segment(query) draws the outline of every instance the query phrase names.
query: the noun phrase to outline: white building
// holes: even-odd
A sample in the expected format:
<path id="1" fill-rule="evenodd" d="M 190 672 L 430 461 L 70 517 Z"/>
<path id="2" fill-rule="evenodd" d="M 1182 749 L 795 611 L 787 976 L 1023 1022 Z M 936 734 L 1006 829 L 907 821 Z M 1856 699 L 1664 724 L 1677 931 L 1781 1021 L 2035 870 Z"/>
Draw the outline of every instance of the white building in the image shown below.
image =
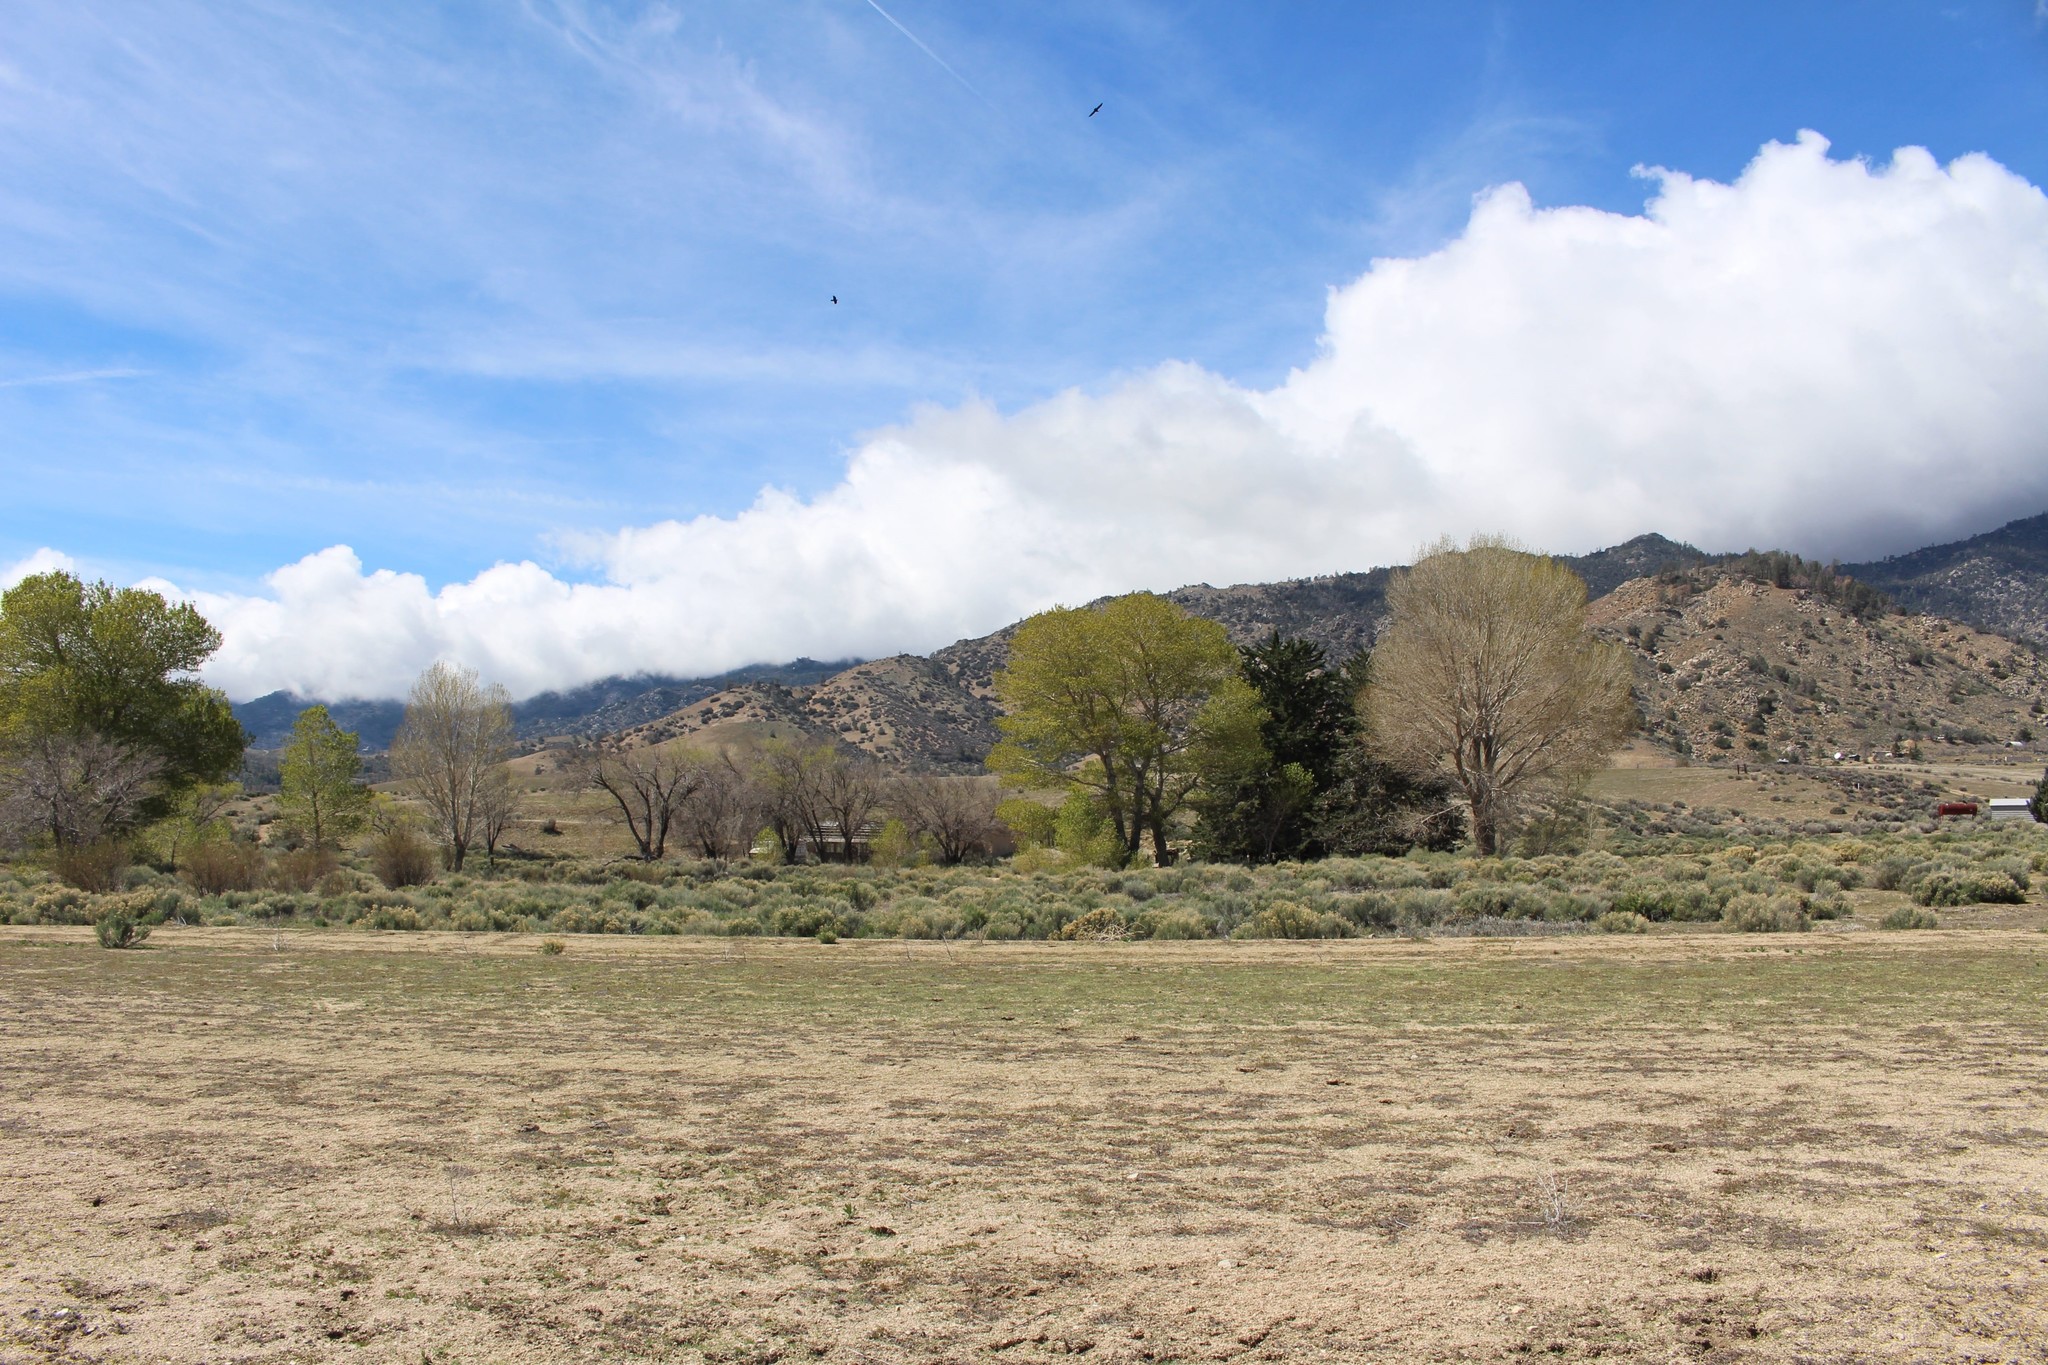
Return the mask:
<path id="1" fill-rule="evenodd" d="M 2011 797 L 2009 798 L 1992 798 L 1988 804 L 1989 816 L 1993 819 L 2034 819 L 2029 797 Z"/>

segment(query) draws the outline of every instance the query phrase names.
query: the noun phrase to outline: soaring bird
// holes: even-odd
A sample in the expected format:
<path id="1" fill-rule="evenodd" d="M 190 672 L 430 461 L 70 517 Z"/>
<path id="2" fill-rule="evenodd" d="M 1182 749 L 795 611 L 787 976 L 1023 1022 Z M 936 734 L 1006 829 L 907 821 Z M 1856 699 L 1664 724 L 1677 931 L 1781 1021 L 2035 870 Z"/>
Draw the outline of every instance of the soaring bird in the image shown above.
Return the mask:
<path id="1" fill-rule="evenodd" d="M 1095 116 L 1104 107 L 1102 103 L 1098 103 L 1088 116 L 1091 118 Z"/>
<path id="2" fill-rule="evenodd" d="M 831 296 L 830 303 L 836 306 L 839 301 L 836 295 Z"/>

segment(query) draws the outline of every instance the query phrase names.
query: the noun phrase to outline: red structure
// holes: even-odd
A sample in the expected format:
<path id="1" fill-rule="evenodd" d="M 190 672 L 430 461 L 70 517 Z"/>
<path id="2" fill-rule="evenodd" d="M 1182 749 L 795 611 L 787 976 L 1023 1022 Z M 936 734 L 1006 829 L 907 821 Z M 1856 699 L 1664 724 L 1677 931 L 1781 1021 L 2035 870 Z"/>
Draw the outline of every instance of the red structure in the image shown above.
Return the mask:
<path id="1" fill-rule="evenodd" d="M 1975 802 L 1946 802 L 1938 805 L 1936 812 L 1937 817 L 1975 817 L 1980 809 Z"/>

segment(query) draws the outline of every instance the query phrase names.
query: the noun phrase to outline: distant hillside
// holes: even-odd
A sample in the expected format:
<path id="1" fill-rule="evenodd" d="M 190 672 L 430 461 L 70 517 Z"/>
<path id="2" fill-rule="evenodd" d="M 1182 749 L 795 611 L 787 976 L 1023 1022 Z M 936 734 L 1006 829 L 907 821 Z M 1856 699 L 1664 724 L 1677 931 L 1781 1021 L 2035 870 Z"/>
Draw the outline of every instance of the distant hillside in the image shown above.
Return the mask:
<path id="1" fill-rule="evenodd" d="M 927 659 L 908 655 L 861 664 L 812 688 L 739 687 L 699 701 L 631 731 L 631 739 L 646 743 L 691 736 L 713 743 L 776 732 L 836 741 L 889 762 L 944 771 L 977 771 L 997 738 L 993 676 L 1006 662 L 1015 625 L 940 649 Z M 1265 584 L 1194 585 L 1163 594 L 1193 615 L 1221 623 L 1236 644 L 1254 643 L 1274 630 L 1312 640 L 1337 662 L 1370 647 L 1386 616 L 1385 594 L 1393 569 L 1374 570 Z M 1646 574 L 1677 572 L 1710 561 L 1706 553 L 1658 535 L 1644 535 L 1623 545 L 1564 561 L 1588 579 L 1591 592 Z"/>
<path id="2" fill-rule="evenodd" d="M 859 661 L 824 662 L 803 658 L 785 664 L 753 665 L 713 677 L 687 678 L 659 675 L 607 678 L 577 689 L 547 692 L 514 704 L 513 712 L 519 738 L 530 741 L 556 735 L 589 736 L 627 730 L 735 686 L 756 683 L 802 686 L 824 681 Z M 276 691 L 233 707 L 255 750 L 275 750 L 283 745 L 302 710 L 319 702 Z M 403 717 L 404 705 L 400 700 L 326 703 L 338 726 L 357 733 L 364 752 L 387 750 Z"/>
<path id="3" fill-rule="evenodd" d="M 2048 727 L 2039 712 L 2048 691 L 2048 666 L 2033 648 L 1934 617 L 1871 613 L 1860 619 L 1820 593 L 1729 574 L 1710 564 L 1689 573 L 1628 582 L 1592 604 L 1589 614 L 1596 629 L 1630 647 L 1647 738 L 1701 758 L 1758 762 L 1888 751 L 1897 739 L 1988 747 Z"/>
<path id="4" fill-rule="evenodd" d="M 1843 572 L 1882 590 L 1908 609 L 1965 622 L 1976 627 L 2048 647 L 2048 513 L 2009 523 L 1992 532 L 1871 563 L 1842 566 Z"/>

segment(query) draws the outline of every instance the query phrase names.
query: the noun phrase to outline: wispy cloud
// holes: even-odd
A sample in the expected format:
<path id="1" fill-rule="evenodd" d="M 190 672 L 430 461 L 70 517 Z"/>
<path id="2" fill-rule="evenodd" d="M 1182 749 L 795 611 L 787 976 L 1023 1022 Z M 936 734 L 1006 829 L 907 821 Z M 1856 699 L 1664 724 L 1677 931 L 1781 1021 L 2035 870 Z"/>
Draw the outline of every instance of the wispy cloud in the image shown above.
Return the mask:
<path id="1" fill-rule="evenodd" d="M 0 389 L 7 389 L 79 384 L 141 377 L 149 372 L 130 368 L 106 368 L 52 373 L 10 378 L 0 378 Z"/>

